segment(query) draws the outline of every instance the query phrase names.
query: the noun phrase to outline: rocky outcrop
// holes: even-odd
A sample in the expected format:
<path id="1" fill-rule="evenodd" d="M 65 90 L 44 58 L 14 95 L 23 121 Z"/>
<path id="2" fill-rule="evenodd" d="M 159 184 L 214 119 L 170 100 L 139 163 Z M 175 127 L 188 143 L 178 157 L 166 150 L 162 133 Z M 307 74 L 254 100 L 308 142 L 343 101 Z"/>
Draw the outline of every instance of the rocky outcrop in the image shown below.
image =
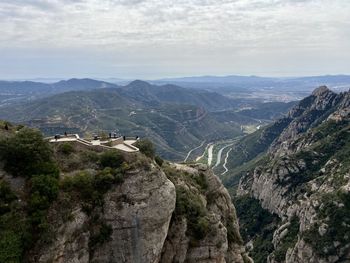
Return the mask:
<path id="1" fill-rule="evenodd" d="M 54 242 L 49 246 L 45 246 L 38 253 L 40 256 L 38 262 L 128 262 L 132 263 L 143 262 L 159 262 L 164 242 L 168 234 L 169 225 L 175 206 L 175 199 L 176 197 L 174 185 L 169 181 L 161 170 L 154 165 L 150 171 L 139 169 L 128 172 L 123 183 L 116 186 L 105 194 L 104 199 L 104 204 L 101 210 L 95 211 L 90 215 L 88 215 L 78 208 L 70 214 L 71 220 L 55 227 L 56 233 Z M 94 216 L 99 216 L 99 222 L 103 222 L 111 228 L 109 238 L 102 244 L 92 250 L 89 238 L 93 234 L 88 229 L 87 224 L 91 224 Z"/>
<path id="2" fill-rule="evenodd" d="M 343 94 L 339 95 L 333 92 L 326 87 L 322 86 L 313 91 L 312 95 L 304 99 L 297 105 L 291 109 L 286 118 L 290 118 L 293 120 L 289 124 L 283 131 L 280 135 L 272 144 L 269 150 L 269 152 L 275 155 L 283 155 L 289 152 L 288 141 L 294 140 L 301 134 L 307 131 L 311 127 L 321 121 L 325 118 L 330 115 L 331 112 L 335 111 L 339 103 L 343 98 Z"/>
<path id="3" fill-rule="evenodd" d="M 246 254 L 239 232 L 239 228 L 234 206 L 227 191 L 216 176 L 204 165 L 194 165 L 190 166 L 165 163 L 162 169 L 151 160 L 141 156 L 141 160 L 150 162 L 127 169 L 122 183 L 113 185 L 103 196 L 102 204 L 92 207 L 78 199 L 74 199 L 74 193 L 68 198 L 65 192 L 60 193 L 58 199 L 50 208 L 48 218 L 52 231 L 49 243 L 46 239 L 40 239 L 30 253 L 30 261 L 44 263 L 53 262 L 68 263 L 128 262 L 132 263 L 157 262 L 169 262 L 242 263 L 253 262 Z M 88 168 L 84 173 L 97 176 L 96 171 Z M 79 176 L 75 171 L 64 176 L 69 177 Z"/>
<path id="4" fill-rule="evenodd" d="M 127 180 L 121 185 L 106 194 L 104 201 L 103 212 L 103 218 L 106 223 L 112 227 L 112 232 L 110 240 L 94 251 L 91 262 L 131 262 L 135 263 L 148 262 L 158 262 L 166 236 L 167 236 L 170 220 L 175 207 L 175 187 L 160 170 L 153 168 L 153 172 L 139 171 L 134 171 L 128 175 Z"/>
<path id="5" fill-rule="evenodd" d="M 301 102 L 288 113 L 293 119 L 271 146 L 265 159 L 264 164 L 254 169 L 241 179 L 237 194 L 241 196 L 247 194 L 259 200 L 262 207 L 279 216 L 282 220 L 274 234 L 273 243 L 276 251 L 269 256 L 268 262 L 286 262 L 291 263 L 298 262 L 348 262 L 350 253 L 349 238 L 350 228 L 347 222 L 350 222 L 348 201 L 350 194 L 349 188 L 350 178 L 348 157 L 350 144 L 350 129 L 349 118 L 350 92 L 336 94 L 324 87 L 320 87 L 314 91 L 312 95 Z M 292 229 L 296 230 L 295 235 L 291 235 Z"/>
<path id="6" fill-rule="evenodd" d="M 155 157 L 151 145 L 144 145 L 143 152 L 129 153 L 107 148 L 84 147 L 80 144 L 69 142 L 51 144 L 43 138 L 40 132 L 25 127 L 17 132 L 13 130 L 5 140 L 0 140 L 0 262 L 79 263 L 117 262 L 132 263 L 182 262 L 223 263 L 248 263 L 252 261 L 246 254 L 240 234 L 235 210 L 227 190 L 207 166 L 194 164 L 190 165 L 174 164 Z"/>
<path id="7" fill-rule="evenodd" d="M 61 225 L 57 230 L 57 234 L 55 239 L 50 246 L 46 247 L 44 251 L 42 251 L 35 256 L 34 256 L 33 260 L 37 262 L 73 262 L 71 263 L 80 262 L 89 262 L 89 241 L 90 233 L 84 229 L 88 221 L 88 217 L 81 209 L 77 209 L 72 212 L 72 220 L 66 223 Z"/>
<path id="8" fill-rule="evenodd" d="M 217 177 L 206 166 L 200 165 L 195 165 L 191 167 L 183 165 L 174 165 L 173 168 L 181 173 L 184 172 L 189 176 L 196 178 L 202 176 L 206 183 L 206 190 L 198 193 L 206 208 L 208 221 L 210 229 L 204 238 L 200 240 L 194 240 L 188 234 L 188 220 L 184 217 L 175 215 L 171 225 L 167 239 L 164 246 L 161 262 L 167 263 L 176 262 L 230 263 L 251 262 L 251 259 L 246 255 L 239 232 L 239 228 L 235 210 L 227 191 Z M 173 180 L 175 185 L 179 187 L 183 186 L 195 192 L 194 185 L 178 178 Z"/>

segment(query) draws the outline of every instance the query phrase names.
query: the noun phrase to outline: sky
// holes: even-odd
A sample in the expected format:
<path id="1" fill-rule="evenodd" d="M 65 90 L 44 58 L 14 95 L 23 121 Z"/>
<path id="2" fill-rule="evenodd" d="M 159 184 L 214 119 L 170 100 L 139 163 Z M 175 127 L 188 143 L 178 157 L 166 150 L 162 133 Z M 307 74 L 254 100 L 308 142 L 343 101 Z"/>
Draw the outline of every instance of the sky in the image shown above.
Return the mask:
<path id="1" fill-rule="evenodd" d="M 168 77 L 202 75 L 249 75 L 272 76 L 303 76 L 329 74 L 350 74 L 350 0 L 344 0 L 0 0 L 0 79 L 64 78 L 77 77 L 148 79 Z"/>

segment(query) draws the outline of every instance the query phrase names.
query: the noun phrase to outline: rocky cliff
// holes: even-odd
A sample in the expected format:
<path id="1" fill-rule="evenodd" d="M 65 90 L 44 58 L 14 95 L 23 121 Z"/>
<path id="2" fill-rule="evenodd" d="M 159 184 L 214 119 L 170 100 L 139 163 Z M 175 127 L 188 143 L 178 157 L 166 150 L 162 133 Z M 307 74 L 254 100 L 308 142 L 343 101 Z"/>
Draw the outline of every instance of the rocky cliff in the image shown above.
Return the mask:
<path id="1" fill-rule="evenodd" d="M 58 143 L 52 146 L 43 141 L 40 133 L 24 128 L 10 126 L 13 133 L 0 142 L 2 166 L 0 176 L 0 262 L 135 262 L 216 262 L 252 262 L 246 255 L 240 235 L 234 206 L 226 189 L 207 167 L 200 165 L 188 166 L 157 161 L 140 153 L 126 155 L 116 151 L 106 151 L 99 149 L 91 149 L 75 143 Z"/>
<path id="2" fill-rule="evenodd" d="M 281 218 L 273 235 L 273 251 L 267 258 L 267 262 L 350 262 L 350 256 L 350 126 L 350 92 L 337 94 L 324 87 L 320 87 L 291 110 L 286 118 L 292 119 L 288 125 L 271 145 L 259 165 L 241 179 L 237 192 L 239 196 L 249 196 L 259 200 L 260 206 Z"/>

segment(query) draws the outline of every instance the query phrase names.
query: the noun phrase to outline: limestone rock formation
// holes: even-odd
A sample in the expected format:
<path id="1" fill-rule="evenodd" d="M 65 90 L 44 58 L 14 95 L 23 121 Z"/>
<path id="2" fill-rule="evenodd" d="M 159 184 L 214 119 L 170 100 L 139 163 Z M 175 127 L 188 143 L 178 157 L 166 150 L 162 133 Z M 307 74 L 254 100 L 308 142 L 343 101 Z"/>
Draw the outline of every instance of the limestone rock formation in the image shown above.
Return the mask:
<path id="1" fill-rule="evenodd" d="M 174 214 L 174 215 L 164 247 L 161 262 L 167 263 L 176 262 L 183 263 L 181 262 L 232 263 L 251 262 L 251 259 L 246 255 L 239 232 L 239 228 L 234 206 L 228 193 L 218 178 L 206 167 L 202 165 L 196 165 L 188 166 L 175 164 L 170 167 L 176 173 L 184 173 L 184 176 L 191 177 L 196 181 L 200 178 L 206 182 L 201 189 L 196 188 L 197 186 L 189 181 L 177 176 L 170 178 L 178 188 L 183 186 L 189 191 L 193 191 L 196 195 L 200 196 L 200 202 L 203 202 L 206 212 L 205 218 L 208 220 L 208 230 L 206 235 L 200 240 L 195 240 L 189 234 L 189 220 L 186 216 Z"/>
<path id="2" fill-rule="evenodd" d="M 169 181 L 161 170 L 153 165 L 152 171 L 147 171 L 139 169 L 128 172 L 123 183 L 113 188 L 105 194 L 103 202 L 104 204 L 101 210 L 95 212 L 93 216 L 99 215 L 104 223 L 111 227 L 111 231 L 110 236 L 107 241 L 91 250 L 91 243 L 89 246 L 89 238 L 92 234 L 87 229 L 88 221 L 91 221 L 88 215 L 78 208 L 71 214 L 71 221 L 65 222 L 57 228 L 55 226 L 56 234 L 55 241 L 49 246 L 45 247 L 38 253 L 40 256 L 38 262 L 128 262 L 132 263 L 136 262 L 159 262 L 164 241 L 167 236 L 169 224 L 175 207 L 175 199 L 176 197 L 174 185 Z"/>
<path id="3" fill-rule="evenodd" d="M 12 161 L 12 155 L 1 156 L 0 165 L 0 233 L 2 237 L 0 244 L 0 262 L 81 263 L 114 263 L 200 262 L 241 263 L 252 262 L 245 252 L 234 207 L 227 191 L 217 177 L 205 165 L 193 165 L 189 166 L 164 162 L 159 166 L 154 159 L 139 153 L 123 153 L 113 150 L 94 149 L 73 143 L 57 143 L 52 147 L 41 138 L 39 132 L 16 133 L 25 140 L 20 140 L 14 135 L 14 140 L 19 146 L 11 144 L 11 140 L 0 143 L 1 147 L 13 146 L 17 154 L 21 154 L 22 149 L 29 149 L 36 153 L 37 149 L 31 145 L 40 145 L 36 166 L 32 166 L 32 158 L 27 158 L 21 165 L 32 173 L 14 176 L 8 168 L 10 164 L 17 168 L 17 163 Z M 39 168 L 42 174 L 36 175 Z"/>
<path id="4" fill-rule="evenodd" d="M 313 262 L 349 262 L 350 258 L 350 190 L 350 165 L 349 160 L 350 138 L 349 99 L 350 92 L 337 94 L 324 87 L 319 87 L 311 95 L 290 111 L 289 116 L 294 118 L 280 135 L 272 144 L 268 151 L 265 161 L 241 179 L 237 192 L 239 196 L 250 195 L 259 201 L 262 207 L 279 216 L 282 221 L 274 234 L 273 240 L 275 251 L 268 257 L 268 262 L 286 262 L 290 263 Z"/>

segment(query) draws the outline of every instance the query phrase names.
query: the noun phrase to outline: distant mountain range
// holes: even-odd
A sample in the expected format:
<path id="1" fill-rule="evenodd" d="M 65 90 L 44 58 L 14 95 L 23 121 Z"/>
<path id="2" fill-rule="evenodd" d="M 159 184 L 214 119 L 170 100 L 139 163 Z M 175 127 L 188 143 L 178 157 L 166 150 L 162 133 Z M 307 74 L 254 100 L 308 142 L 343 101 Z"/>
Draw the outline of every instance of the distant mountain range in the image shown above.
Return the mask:
<path id="1" fill-rule="evenodd" d="M 76 132 L 81 134 L 112 131 L 116 130 L 121 134 L 133 136 L 149 137 L 154 141 L 160 154 L 164 157 L 175 160 L 182 160 L 188 151 L 198 146 L 204 141 L 211 141 L 234 137 L 242 134 L 241 125 L 258 125 L 259 121 L 257 117 L 268 121 L 281 115 L 287 111 L 292 104 L 278 103 L 271 103 L 269 107 L 273 109 L 273 114 L 269 110 L 264 110 L 265 114 L 258 110 L 268 106 L 255 100 L 234 99 L 212 91 L 184 88 L 170 84 L 158 86 L 139 80 L 134 81 L 125 86 L 120 86 L 106 82 L 89 79 L 71 79 L 71 80 L 48 84 L 28 82 L 12 83 L 8 86 L 3 83 L 2 89 L 23 94 L 40 94 L 24 101 L 19 99 L 15 102 L 5 102 L 0 109 L 0 118 L 40 128 L 44 133 L 49 134 L 68 132 Z"/>
<path id="2" fill-rule="evenodd" d="M 350 89 L 350 75 L 331 75 L 306 77 L 284 78 L 263 77 L 255 76 L 206 76 L 175 78 L 171 78 L 148 81 L 149 84 L 164 86 L 162 90 L 168 91 L 167 85 L 172 85 L 173 90 L 178 86 L 192 89 L 192 94 L 195 89 L 217 92 L 215 96 L 220 94 L 235 100 L 238 103 L 243 104 L 248 102 L 250 105 L 262 102 L 287 102 L 299 100 L 311 94 L 312 90 L 317 86 L 326 85 L 331 89 L 338 92 Z M 34 79 L 37 81 L 0 81 L 0 107 L 26 101 L 30 101 L 69 91 L 84 91 L 105 88 L 116 88 L 127 85 L 133 81 L 114 78 L 107 78 L 103 80 L 89 79 L 90 78 L 80 79 L 72 78 L 74 79 L 62 80 L 53 83 L 54 79 Z M 185 96 L 180 103 L 186 103 L 189 99 Z M 169 101 L 171 96 L 167 93 L 159 96 L 167 96 Z M 227 100 L 223 105 L 225 107 L 229 106 Z M 210 100 L 216 100 L 213 96 Z M 200 101 L 205 98 L 198 98 Z"/>
<path id="3" fill-rule="evenodd" d="M 229 87 L 233 85 L 239 87 L 239 86 L 247 88 L 275 86 L 286 87 L 290 87 L 294 85 L 296 89 L 301 85 L 308 85 L 309 90 L 313 90 L 314 87 L 322 85 L 327 85 L 331 87 L 341 85 L 350 85 L 350 75 L 327 75 L 319 76 L 297 77 L 270 77 L 248 76 L 244 76 L 230 75 L 228 76 L 199 76 L 191 77 L 169 78 L 162 79 L 153 81 L 156 83 L 174 83 L 178 84 L 181 83 L 186 85 L 195 86 L 195 84 L 209 84 L 225 86 L 229 85 Z"/>

